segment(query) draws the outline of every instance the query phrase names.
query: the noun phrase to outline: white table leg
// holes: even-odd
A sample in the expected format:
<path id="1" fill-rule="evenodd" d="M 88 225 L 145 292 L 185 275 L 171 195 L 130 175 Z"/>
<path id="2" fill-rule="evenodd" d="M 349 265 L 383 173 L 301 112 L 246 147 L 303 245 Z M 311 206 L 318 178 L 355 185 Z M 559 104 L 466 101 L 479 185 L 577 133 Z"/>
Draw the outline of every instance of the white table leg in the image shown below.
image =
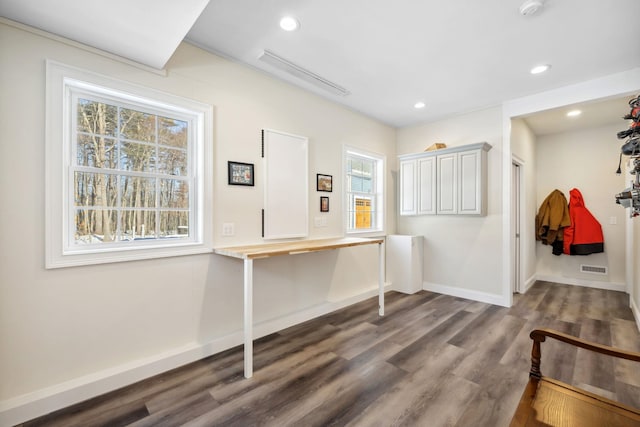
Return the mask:
<path id="1" fill-rule="evenodd" d="M 379 261 L 379 315 L 384 317 L 384 289 L 385 267 L 385 256 L 383 243 L 378 243 Z"/>
<path id="2" fill-rule="evenodd" d="M 253 323 L 252 319 L 253 303 L 253 259 L 244 259 L 244 374 L 245 378 L 251 378 L 253 374 Z"/>

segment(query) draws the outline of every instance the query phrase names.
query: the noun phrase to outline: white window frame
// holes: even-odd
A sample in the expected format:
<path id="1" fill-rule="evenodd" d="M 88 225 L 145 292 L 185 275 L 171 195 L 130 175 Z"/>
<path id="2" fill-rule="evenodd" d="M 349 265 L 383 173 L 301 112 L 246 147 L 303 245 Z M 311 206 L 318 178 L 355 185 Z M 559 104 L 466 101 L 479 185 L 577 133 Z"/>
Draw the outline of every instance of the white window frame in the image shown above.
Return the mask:
<path id="1" fill-rule="evenodd" d="M 46 242 L 45 268 L 55 268 L 117 262 L 212 252 L 213 244 L 212 216 L 213 208 L 213 149 L 212 144 L 213 106 L 132 84 L 52 61 L 47 61 L 46 140 L 45 174 L 46 180 L 45 220 Z M 189 184 L 190 192 L 189 237 L 177 239 L 156 239 L 83 246 L 73 243 L 74 219 L 73 182 L 75 143 L 74 135 L 75 111 L 74 100 L 85 94 L 120 105 L 127 105 L 137 109 L 141 106 L 148 112 L 170 112 L 173 117 L 188 122 L 190 131 L 189 152 L 190 159 Z"/>
<path id="2" fill-rule="evenodd" d="M 386 186 L 386 155 L 380 154 L 345 145 L 343 148 L 343 168 L 344 222 L 344 234 L 354 236 L 364 237 L 385 235 L 386 227 L 386 194 L 385 190 Z M 348 187 L 347 162 L 349 156 L 359 157 L 376 162 L 376 175 L 374 181 L 375 189 L 373 196 L 376 210 L 375 221 L 375 225 L 366 230 L 350 228 L 350 191 Z"/>

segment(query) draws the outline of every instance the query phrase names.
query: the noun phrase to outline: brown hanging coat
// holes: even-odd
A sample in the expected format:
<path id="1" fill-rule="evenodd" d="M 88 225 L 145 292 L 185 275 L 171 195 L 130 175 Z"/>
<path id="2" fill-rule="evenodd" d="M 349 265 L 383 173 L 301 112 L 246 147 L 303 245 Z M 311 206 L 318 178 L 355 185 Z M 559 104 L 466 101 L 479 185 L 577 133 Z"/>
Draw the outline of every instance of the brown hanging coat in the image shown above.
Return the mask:
<path id="1" fill-rule="evenodd" d="M 557 241 L 563 241 L 563 228 L 571 225 L 571 220 L 569 214 L 567 201 L 563 193 L 556 189 L 550 193 L 542 203 L 536 217 L 536 240 L 542 241 L 543 244 L 552 244 Z"/>

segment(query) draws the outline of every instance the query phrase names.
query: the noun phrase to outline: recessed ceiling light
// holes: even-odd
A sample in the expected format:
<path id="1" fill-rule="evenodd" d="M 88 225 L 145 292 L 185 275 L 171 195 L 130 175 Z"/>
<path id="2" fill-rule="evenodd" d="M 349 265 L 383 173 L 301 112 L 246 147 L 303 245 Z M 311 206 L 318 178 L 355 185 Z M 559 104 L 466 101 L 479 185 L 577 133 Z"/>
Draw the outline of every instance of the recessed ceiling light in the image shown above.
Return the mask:
<path id="1" fill-rule="evenodd" d="M 290 16 L 284 16 L 280 21 L 280 26 L 283 30 L 288 31 L 292 31 L 296 30 L 299 26 L 299 23 L 294 17 Z"/>
<path id="2" fill-rule="evenodd" d="M 530 71 L 531 74 L 538 74 L 542 73 L 546 71 L 550 68 L 550 65 L 544 64 L 543 65 L 539 65 L 532 68 Z"/>
<path id="3" fill-rule="evenodd" d="M 425 108 L 426 107 L 426 103 L 421 101 L 414 103 L 414 108 L 419 109 Z"/>
<path id="4" fill-rule="evenodd" d="M 572 110 L 566 113 L 568 114 L 565 114 L 569 117 L 575 117 L 581 115 L 582 111 L 580 110 Z"/>

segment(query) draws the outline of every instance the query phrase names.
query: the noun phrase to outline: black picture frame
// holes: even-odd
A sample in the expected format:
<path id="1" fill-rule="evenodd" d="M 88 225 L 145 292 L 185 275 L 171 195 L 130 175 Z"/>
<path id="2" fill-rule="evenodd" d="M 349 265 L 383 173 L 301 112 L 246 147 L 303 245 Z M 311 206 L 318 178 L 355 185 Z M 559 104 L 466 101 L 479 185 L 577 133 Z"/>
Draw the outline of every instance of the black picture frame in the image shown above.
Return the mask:
<path id="1" fill-rule="evenodd" d="M 232 161 L 228 161 L 228 185 L 254 186 L 254 164 L 248 163 L 238 162 Z"/>
<path id="2" fill-rule="evenodd" d="M 329 212 L 329 197 L 325 196 L 321 196 L 320 199 L 320 212 Z"/>
<path id="3" fill-rule="evenodd" d="M 321 174 L 317 174 L 317 185 L 316 187 L 318 192 L 332 192 L 332 175 Z"/>

